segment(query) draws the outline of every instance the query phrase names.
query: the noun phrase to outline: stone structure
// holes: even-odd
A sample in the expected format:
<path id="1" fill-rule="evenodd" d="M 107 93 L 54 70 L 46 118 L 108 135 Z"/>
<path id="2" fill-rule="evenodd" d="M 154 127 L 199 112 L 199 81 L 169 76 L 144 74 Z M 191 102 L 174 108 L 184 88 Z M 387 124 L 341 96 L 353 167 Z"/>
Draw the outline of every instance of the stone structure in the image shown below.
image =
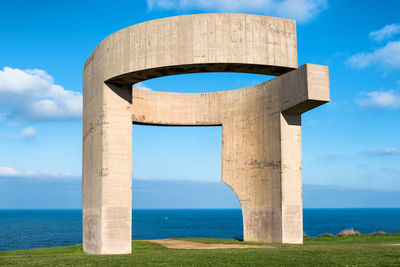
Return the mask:
<path id="1" fill-rule="evenodd" d="M 83 78 L 83 200 L 83 251 L 93 254 L 118 254 L 131 253 L 132 176 L 132 123 L 181 126 L 200 125 L 222 125 L 222 181 L 236 193 L 242 207 L 244 230 L 244 240 L 283 243 L 303 243 L 302 222 L 301 127 L 301 114 L 329 101 L 329 82 L 328 67 L 308 64 L 297 67 L 296 23 L 292 20 L 256 15 L 234 14 L 200 14 L 165 18 L 135 25 L 119 31 L 107 37 L 95 50 L 85 63 Z M 259 85 L 241 89 L 211 93 L 169 93 L 132 89 L 132 84 L 148 79 L 170 75 L 198 72 L 242 72 L 279 76 Z"/>

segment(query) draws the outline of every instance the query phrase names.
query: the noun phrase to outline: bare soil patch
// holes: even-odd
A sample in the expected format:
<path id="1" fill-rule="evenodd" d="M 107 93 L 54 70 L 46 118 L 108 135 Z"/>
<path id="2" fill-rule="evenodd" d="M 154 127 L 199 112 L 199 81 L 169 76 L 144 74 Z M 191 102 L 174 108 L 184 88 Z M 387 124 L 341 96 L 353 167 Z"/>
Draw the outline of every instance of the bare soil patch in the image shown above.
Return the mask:
<path id="1" fill-rule="evenodd" d="M 273 248 L 277 246 L 269 245 L 260 245 L 238 244 L 230 244 L 214 243 L 216 244 L 203 243 L 193 242 L 184 240 L 174 239 L 159 239 L 155 240 L 144 240 L 142 241 L 146 241 L 162 245 L 162 246 L 173 249 L 220 249 L 243 248 Z"/>

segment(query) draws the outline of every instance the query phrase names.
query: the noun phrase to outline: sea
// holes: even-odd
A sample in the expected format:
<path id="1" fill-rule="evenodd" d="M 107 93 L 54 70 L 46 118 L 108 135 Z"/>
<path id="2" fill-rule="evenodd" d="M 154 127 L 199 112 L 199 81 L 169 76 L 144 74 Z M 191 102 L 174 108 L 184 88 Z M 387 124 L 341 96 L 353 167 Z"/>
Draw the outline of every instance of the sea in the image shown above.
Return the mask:
<path id="1" fill-rule="evenodd" d="M 243 238 L 242 213 L 240 209 L 215 209 L 167 210 L 133 210 L 132 240 L 172 238 L 234 238 L 239 239 Z M 0 210 L 0 251 L 72 245 L 82 243 L 82 210 Z M 364 234 L 368 234 L 377 231 L 384 231 L 388 233 L 400 233 L 400 208 L 384 209 L 303 209 L 303 226 L 305 234 L 313 237 L 325 233 L 336 234 L 342 230 L 352 228 Z"/>

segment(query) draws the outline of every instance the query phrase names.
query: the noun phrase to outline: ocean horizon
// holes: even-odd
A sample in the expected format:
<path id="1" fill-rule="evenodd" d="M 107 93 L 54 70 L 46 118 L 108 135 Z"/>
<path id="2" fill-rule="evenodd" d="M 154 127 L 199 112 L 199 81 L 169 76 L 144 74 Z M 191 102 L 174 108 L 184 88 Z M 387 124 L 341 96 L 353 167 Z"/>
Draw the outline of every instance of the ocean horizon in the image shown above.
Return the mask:
<path id="1" fill-rule="evenodd" d="M 243 238 L 242 213 L 241 209 L 133 209 L 132 238 L 134 240 L 172 238 L 224 238 L 239 239 Z M 72 245 L 82 243 L 82 209 L 62 209 L 20 210 L 2 209 L 0 213 L 0 251 Z M 304 208 L 303 213 L 303 224 L 304 234 L 314 237 L 326 233 L 336 234 L 345 229 L 353 228 L 363 234 L 368 234 L 378 231 L 384 231 L 388 233 L 400 233 L 400 208 Z"/>

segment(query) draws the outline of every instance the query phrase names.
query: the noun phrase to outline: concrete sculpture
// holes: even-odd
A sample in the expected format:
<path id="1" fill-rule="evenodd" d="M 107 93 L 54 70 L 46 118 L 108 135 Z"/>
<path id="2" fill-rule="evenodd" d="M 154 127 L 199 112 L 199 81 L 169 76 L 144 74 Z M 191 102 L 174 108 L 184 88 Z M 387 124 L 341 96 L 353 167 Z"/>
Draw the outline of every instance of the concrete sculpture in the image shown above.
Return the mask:
<path id="1" fill-rule="evenodd" d="M 116 32 L 102 41 L 85 63 L 83 74 L 83 191 L 83 251 L 93 254 L 122 254 L 131 252 L 132 182 L 132 123 L 181 126 L 200 125 L 222 125 L 222 181 L 233 189 L 240 202 L 243 214 L 244 240 L 253 241 L 301 244 L 303 239 L 302 217 L 301 130 L 301 114 L 330 100 L 328 67 L 308 64 L 297 67 L 296 21 L 280 18 L 242 14 L 221 14 L 217 13 L 171 17 L 138 24 Z M 148 79 L 170 75 L 199 72 L 242 72 L 279 76 L 259 85 L 241 89 L 211 93 L 169 93 L 132 89 L 132 84 Z"/>

